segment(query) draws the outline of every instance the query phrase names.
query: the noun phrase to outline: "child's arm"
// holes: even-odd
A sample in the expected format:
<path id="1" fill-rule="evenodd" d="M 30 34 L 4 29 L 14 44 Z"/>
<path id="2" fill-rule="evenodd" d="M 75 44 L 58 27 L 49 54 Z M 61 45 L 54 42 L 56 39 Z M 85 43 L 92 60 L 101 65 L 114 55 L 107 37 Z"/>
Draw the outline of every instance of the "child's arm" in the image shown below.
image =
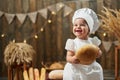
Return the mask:
<path id="1" fill-rule="evenodd" d="M 68 63 L 69 62 L 71 63 L 78 64 L 79 62 L 79 61 L 75 55 L 75 53 L 71 51 L 67 51 L 66 59 Z"/>

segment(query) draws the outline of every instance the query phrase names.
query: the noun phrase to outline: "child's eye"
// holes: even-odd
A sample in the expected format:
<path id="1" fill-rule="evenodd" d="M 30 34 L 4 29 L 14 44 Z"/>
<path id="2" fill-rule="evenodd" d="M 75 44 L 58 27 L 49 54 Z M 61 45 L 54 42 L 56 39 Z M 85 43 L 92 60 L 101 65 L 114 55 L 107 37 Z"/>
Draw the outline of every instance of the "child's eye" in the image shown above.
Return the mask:
<path id="1" fill-rule="evenodd" d="M 83 24 L 79 25 L 82 26 L 86 26 Z"/>
<path id="2" fill-rule="evenodd" d="M 86 26 L 86 24 L 81 24 L 77 25 L 79 24 L 74 24 L 74 26 Z"/>
<path id="3" fill-rule="evenodd" d="M 86 24 L 80 24 L 80 26 L 86 26 Z"/>
<path id="4" fill-rule="evenodd" d="M 76 26 L 77 26 L 77 24 L 73 25 Z"/>
<path id="5" fill-rule="evenodd" d="M 75 26 L 77 26 L 77 24 L 72 25 Z"/>

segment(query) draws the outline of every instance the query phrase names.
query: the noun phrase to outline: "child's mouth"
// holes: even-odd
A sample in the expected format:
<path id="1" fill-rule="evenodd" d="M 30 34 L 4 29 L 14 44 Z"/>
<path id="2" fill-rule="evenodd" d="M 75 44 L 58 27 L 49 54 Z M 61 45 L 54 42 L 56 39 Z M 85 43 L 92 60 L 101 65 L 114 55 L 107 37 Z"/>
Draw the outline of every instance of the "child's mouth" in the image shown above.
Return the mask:
<path id="1" fill-rule="evenodd" d="M 75 30 L 75 32 L 82 32 L 82 30 Z"/>

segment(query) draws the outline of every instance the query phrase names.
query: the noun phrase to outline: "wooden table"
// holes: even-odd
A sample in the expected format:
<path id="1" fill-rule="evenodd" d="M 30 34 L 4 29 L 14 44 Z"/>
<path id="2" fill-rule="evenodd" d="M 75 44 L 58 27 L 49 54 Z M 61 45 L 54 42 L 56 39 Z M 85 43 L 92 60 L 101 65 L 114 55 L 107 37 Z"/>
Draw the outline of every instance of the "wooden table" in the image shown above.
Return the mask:
<path id="1" fill-rule="evenodd" d="M 115 49 L 115 80 L 120 80 L 119 69 L 120 71 L 119 67 L 119 63 L 120 53 L 120 45 L 118 46 L 116 46 Z"/>

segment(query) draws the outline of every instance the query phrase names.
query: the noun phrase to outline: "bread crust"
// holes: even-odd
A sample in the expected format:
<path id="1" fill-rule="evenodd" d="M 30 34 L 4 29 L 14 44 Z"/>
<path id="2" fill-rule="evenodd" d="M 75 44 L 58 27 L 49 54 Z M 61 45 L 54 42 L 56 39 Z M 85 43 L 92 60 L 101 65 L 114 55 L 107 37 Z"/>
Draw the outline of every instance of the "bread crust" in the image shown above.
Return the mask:
<path id="1" fill-rule="evenodd" d="M 75 55 L 79 60 L 80 62 L 80 64 L 88 65 L 94 62 L 95 61 L 97 56 L 99 52 L 99 48 L 96 46 L 92 44 L 87 44 L 83 46 L 79 49 L 78 50 Z"/>

